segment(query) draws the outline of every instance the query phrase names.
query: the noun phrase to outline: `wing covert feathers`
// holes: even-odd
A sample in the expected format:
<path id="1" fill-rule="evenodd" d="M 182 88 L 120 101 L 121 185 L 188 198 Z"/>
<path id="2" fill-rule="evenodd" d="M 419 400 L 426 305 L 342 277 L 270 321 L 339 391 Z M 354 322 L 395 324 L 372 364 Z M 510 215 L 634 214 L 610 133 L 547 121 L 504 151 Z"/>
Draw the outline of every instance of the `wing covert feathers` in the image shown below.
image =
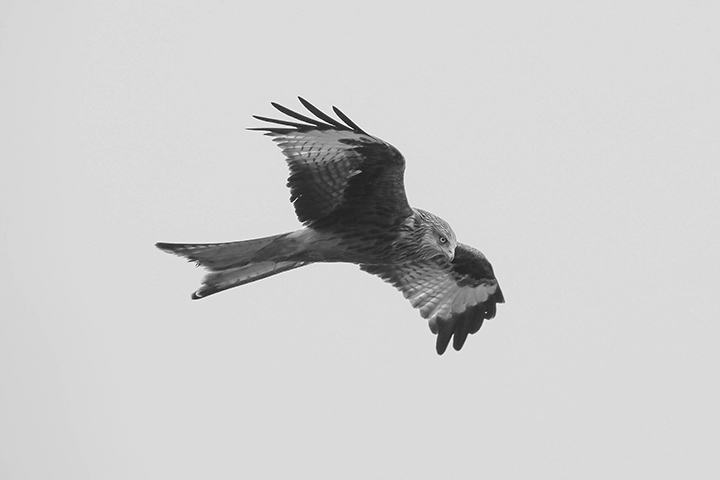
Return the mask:
<path id="1" fill-rule="evenodd" d="M 422 317 L 428 319 L 430 329 L 437 337 L 436 349 L 438 354 L 443 354 L 452 338 L 454 350 L 460 350 L 464 344 L 468 335 L 476 333 L 484 321 L 495 316 L 497 303 L 504 303 L 504 297 L 490 265 L 486 258 L 478 250 L 458 242 L 454 260 L 450 262 L 440 255 L 430 262 L 414 262 L 396 265 L 360 265 L 362 270 L 379 276 L 399 289 L 410 302 L 412 306 L 419 309 Z"/>
<path id="2" fill-rule="evenodd" d="M 278 144 L 286 158 L 290 172 L 287 183 L 291 193 L 290 199 L 294 206 L 298 219 L 307 226 L 321 228 L 341 222 L 350 223 L 365 223 L 396 224 L 398 219 L 410 216 L 413 212 L 406 198 L 403 179 L 405 160 L 397 149 L 380 139 L 368 134 L 337 108 L 332 109 L 341 120 L 333 118 L 305 100 L 300 98 L 302 104 L 315 118 L 304 115 L 276 103 L 271 103 L 277 110 L 287 116 L 289 120 L 258 116 L 254 118 L 274 125 L 250 129 L 266 132 Z"/>

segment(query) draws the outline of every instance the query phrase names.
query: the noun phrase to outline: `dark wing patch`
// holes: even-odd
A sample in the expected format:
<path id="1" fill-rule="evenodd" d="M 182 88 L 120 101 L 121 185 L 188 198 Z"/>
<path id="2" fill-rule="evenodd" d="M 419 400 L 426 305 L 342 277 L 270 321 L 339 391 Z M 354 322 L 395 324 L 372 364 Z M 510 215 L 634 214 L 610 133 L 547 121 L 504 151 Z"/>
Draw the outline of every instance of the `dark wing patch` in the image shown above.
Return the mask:
<path id="1" fill-rule="evenodd" d="M 442 255 L 426 262 L 416 262 L 394 265 L 359 265 L 362 270 L 379 276 L 399 289 L 415 308 L 420 309 L 421 316 L 428 319 L 431 331 L 437 335 L 436 351 L 439 355 L 444 353 L 452 338 L 454 350 L 460 350 L 464 344 L 468 335 L 477 333 L 485 319 L 492 319 L 496 313 L 496 305 L 504 302 L 504 297 L 490 264 L 482 253 L 471 247 L 458 243 L 453 261 L 449 262 Z"/>
<path id="2" fill-rule="evenodd" d="M 396 224 L 398 218 L 404 218 L 412 214 L 405 194 L 403 177 L 405 162 L 399 151 L 389 144 L 366 133 L 337 108 L 333 107 L 341 121 L 332 118 L 300 97 L 301 102 L 317 119 L 300 114 L 276 103 L 271 104 L 294 121 L 257 116 L 254 118 L 280 126 L 257 127 L 249 130 L 265 131 L 279 145 L 286 157 L 290 171 L 288 186 L 291 191 L 291 201 L 294 205 L 299 220 L 309 226 L 317 228 L 342 222 L 359 224 L 371 222 L 375 224 Z"/>

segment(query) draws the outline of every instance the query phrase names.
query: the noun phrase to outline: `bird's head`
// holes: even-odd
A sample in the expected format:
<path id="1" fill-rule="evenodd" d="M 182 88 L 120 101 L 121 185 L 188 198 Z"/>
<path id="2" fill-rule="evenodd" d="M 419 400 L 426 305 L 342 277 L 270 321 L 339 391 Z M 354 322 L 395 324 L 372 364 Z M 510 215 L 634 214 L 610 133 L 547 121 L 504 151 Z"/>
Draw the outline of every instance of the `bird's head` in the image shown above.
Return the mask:
<path id="1" fill-rule="evenodd" d="M 434 229 L 435 238 L 439 247 L 446 255 L 451 263 L 455 255 L 455 249 L 457 245 L 457 240 L 454 232 L 446 222 L 442 221 L 442 225 L 437 225 Z"/>
<path id="2" fill-rule="evenodd" d="M 435 251 L 440 250 L 451 262 L 454 258 L 457 243 L 456 235 L 448 223 L 439 217 L 424 210 L 416 209 L 422 219 L 426 222 L 428 227 L 425 233 L 426 239 L 431 246 L 434 247 Z"/>

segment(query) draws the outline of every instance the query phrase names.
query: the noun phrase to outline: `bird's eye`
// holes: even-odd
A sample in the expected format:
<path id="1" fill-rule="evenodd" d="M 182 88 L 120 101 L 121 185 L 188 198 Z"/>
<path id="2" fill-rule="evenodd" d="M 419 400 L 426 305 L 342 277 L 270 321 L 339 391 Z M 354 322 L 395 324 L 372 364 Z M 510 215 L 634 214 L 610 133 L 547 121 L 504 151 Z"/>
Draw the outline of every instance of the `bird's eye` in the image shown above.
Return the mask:
<path id="1" fill-rule="evenodd" d="M 447 243 L 448 240 L 447 239 L 445 236 L 440 236 L 439 239 L 440 244 L 443 244 Z"/>

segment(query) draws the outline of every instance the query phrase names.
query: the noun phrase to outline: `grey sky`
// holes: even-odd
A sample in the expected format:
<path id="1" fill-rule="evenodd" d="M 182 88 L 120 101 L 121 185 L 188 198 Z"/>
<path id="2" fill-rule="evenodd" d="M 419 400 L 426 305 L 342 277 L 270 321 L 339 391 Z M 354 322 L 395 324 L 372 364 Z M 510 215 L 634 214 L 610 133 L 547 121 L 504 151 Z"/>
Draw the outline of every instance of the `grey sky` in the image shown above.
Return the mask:
<path id="1" fill-rule="evenodd" d="M 252 2 L 6 2 L 0 6 L 0 251 L 2 255 L 0 329 L 0 478 L 189 478 L 717 478 L 720 474 L 719 324 L 720 237 L 720 8 L 714 2 L 443 2 L 426 6 L 416 2 Z M 269 139 L 244 129 L 258 124 L 250 115 L 274 115 L 270 100 L 296 108 L 300 94 L 325 111 L 335 104 L 366 130 L 400 148 L 407 160 L 406 184 L 410 203 L 447 219 L 461 240 L 482 250 L 492 262 L 508 302 L 461 350 L 438 357 L 427 325 L 394 288 L 350 265 L 313 265 L 194 302 L 189 299 L 203 272 L 152 247 L 155 241 L 198 242 L 240 240 L 298 228 L 285 184 L 287 172 L 281 153 Z"/>

